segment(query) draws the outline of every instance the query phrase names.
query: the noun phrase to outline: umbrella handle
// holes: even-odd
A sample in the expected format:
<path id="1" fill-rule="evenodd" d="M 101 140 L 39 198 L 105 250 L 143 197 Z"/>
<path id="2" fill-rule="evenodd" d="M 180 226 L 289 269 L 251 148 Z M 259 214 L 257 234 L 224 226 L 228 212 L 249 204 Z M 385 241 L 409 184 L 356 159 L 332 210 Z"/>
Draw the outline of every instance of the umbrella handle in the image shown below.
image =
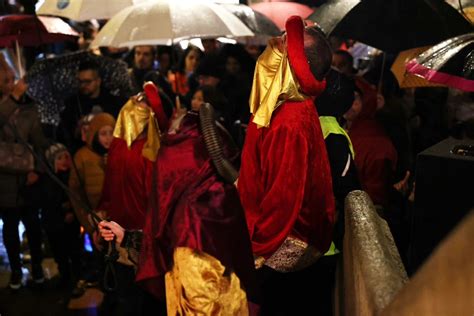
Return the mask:
<path id="1" fill-rule="evenodd" d="M 180 99 L 179 95 L 177 95 L 175 100 L 176 106 L 177 111 L 180 111 L 182 108 Z"/>
<path id="2" fill-rule="evenodd" d="M 15 43 L 16 49 L 17 61 L 19 73 L 19 77 L 20 79 L 23 78 L 24 74 L 24 70 L 23 69 L 21 55 L 20 48 L 18 40 L 16 40 Z"/>
<path id="3" fill-rule="evenodd" d="M 380 75 L 377 89 L 378 91 L 378 93 L 382 94 L 382 89 L 384 77 L 384 70 L 386 62 L 386 53 L 384 52 L 382 52 L 383 55 L 381 71 Z"/>

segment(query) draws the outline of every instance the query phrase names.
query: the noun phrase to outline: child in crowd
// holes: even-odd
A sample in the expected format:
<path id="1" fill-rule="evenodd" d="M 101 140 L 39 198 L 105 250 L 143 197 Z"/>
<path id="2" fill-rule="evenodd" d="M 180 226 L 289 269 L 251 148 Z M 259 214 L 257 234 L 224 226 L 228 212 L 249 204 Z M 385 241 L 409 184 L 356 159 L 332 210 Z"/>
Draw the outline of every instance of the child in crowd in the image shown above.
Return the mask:
<path id="1" fill-rule="evenodd" d="M 79 223 L 75 215 L 67 194 L 51 177 L 46 176 L 41 179 L 42 203 L 41 205 L 42 213 L 41 217 L 44 229 L 47 235 L 54 258 L 57 264 L 60 275 L 60 286 L 71 290 L 73 286 L 81 277 L 81 272 L 82 268 L 81 257 L 82 241 Z M 72 164 L 70 154 L 65 146 L 59 143 L 55 143 L 48 148 L 45 154 L 49 166 L 61 182 L 66 185 L 68 180 Z M 83 291 L 75 293 L 78 297 Z"/>
<path id="2" fill-rule="evenodd" d="M 76 199 L 70 199 L 78 220 L 88 234 L 90 240 L 94 240 L 94 245 L 100 249 L 100 246 L 95 241 L 94 237 L 95 225 L 90 215 L 83 207 L 84 203 L 88 205 L 89 209 L 95 211 L 97 207 L 102 194 L 107 158 L 107 153 L 112 141 L 115 122 L 113 116 L 107 113 L 101 113 L 94 116 L 91 121 L 87 132 L 86 143 L 82 148 L 78 150 L 74 157 L 73 166 L 69 179 L 69 187 L 73 194 L 78 197 L 84 202 L 81 206 Z M 80 280 L 77 284 L 74 292 L 80 293 L 87 286 L 86 280 L 96 283 L 101 267 L 102 258 L 98 251 L 93 251 L 92 260 L 87 264 L 84 280 Z M 106 217 L 105 212 L 96 211 L 97 215 L 102 218 Z"/>
<path id="3" fill-rule="evenodd" d="M 203 103 L 210 103 L 213 107 L 218 115 L 219 117 L 225 105 L 225 100 L 222 94 L 215 88 L 211 86 L 203 85 L 196 89 L 193 95 L 191 102 L 191 110 L 198 112 L 200 108 Z"/>
<path id="4" fill-rule="evenodd" d="M 74 156 L 74 167 L 69 179 L 69 186 L 75 195 L 79 196 L 88 204 L 91 209 L 95 209 L 101 196 L 104 179 L 107 153 L 113 138 L 113 131 L 115 124 L 115 119 L 109 113 L 99 113 L 91 120 L 89 128 L 87 132 L 86 145 L 81 148 Z M 76 214 L 81 224 L 89 234 L 92 234 L 94 227 L 85 211 L 76 201 L 70 200 L 73 204 Z M 105 214 L 101 214 L 98 216 L 105 216 Z"/>

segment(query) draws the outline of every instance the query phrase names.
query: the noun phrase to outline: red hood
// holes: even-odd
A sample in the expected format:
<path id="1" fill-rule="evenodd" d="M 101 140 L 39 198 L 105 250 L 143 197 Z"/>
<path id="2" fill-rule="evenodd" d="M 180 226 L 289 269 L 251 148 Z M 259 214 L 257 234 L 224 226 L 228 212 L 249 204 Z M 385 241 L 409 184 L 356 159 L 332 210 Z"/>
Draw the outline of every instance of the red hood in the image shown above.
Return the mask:
<path id="1" fill-rule="evenodd" d="M 377 109 L 377 90 L 363 79 L 358 77 L 355 81 L 357 88 L 361 90 L 362 94 L 362 109 L 358 116 L 357 115 L 357 120 L 361 120 L 374 119 Z"/>
<path id="2" fill-rule="evenodd" d="M 291 16 L 286 22 L 287 42 L 287 46 L 289 62 L 300 85 L 303 93 L 312 96 L 318 96 L 325 90 L 326 84 L 326 80 L 319 81 L 313 76 L 306 56 L 304 50 L 304 23 L 301 17 L 297 16 Z"/>

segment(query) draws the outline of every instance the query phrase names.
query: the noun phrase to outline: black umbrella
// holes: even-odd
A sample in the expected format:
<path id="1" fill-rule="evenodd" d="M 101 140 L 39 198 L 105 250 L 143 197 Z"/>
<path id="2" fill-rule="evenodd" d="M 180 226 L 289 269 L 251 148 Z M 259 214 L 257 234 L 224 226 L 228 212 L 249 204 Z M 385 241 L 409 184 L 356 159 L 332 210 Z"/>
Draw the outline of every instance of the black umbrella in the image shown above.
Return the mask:
<path id="1" fill-rule="evenodd" d="M 470 91 L 474 92 L 474 33 L 470 33 L 443 41 L 424 52 L 416 58 L 407 63 L 407 71 L 411 73 L 422 77 L 430 81 L 443 84 L 466 91 Z"/>
<path id="2" fill-rule="evenodd" d="M 271 37 L 278 36 L 282 33 L 281 32 L 277 25 L 267 17 L 259 12 L 254 10 L 248 6 L 241 4 L 222 4 L 225 8 L 231 12 L 236 16 L 257 36 Z"/>
<path id="3" fill-rule="evenodd" d="M 79 64 L 84 61 L 93 61 L 99 65 L 99 71 L 102 78 L 102 85 L 114 95 L 127 96 L 130 94 L 131 88 L 130 78 L 128 74 L 127 65 L 124 61 L 118 60 L 92 54 L 86 51 L 82 51 L 75 53 L 67 54 L 56 57 L 39 60 L 35 62 L 26 75 L 26 80 L 29 86 L 27 92 L 37 103 L 42 122 L 57 125 L 59 122 L 59 115 L 64 106 L 64 100 L 78 91 L 79 87 L 77 75 Z"/>
<path id="4" fill-rule="evenodd" d="M 354 39 L 387 52 L 397 52 L 417 47 L 434 45 L 448 38 L 467 33 L 472 31 L 472 25 L 454 8 L 442 0 L 330 0 L 318 8 L 308 19 L 318 23 L 328 35 L 332 35 Z"/>

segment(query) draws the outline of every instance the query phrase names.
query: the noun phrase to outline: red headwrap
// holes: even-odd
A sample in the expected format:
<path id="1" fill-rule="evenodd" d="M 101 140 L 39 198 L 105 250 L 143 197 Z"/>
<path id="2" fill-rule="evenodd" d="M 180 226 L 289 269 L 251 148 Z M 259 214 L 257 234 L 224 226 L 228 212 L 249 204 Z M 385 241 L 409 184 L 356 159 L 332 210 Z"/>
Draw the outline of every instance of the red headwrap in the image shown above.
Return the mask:
<path id="1" fill-rule="evenodd" d="M 149 106 L 151 107 L 158 121 L 159 128 L 161 132 L 165 132 L 168 128 L 168 119 L 164 111 L 161 99 L 159 95 L 159 91 L 156 85 L 153 82 L 149 81 L 142 85 L 147 98 Z"/>
<path id="2" fill-rule="evenodd" d="M 325 80 L 319 81 L 315 78 L 311 71 L 304 49 L 304 32 L 305 26 L 301 16 L 291 16 L 286 22 L 285 26 L 287 34 L 287 47 L 289 62 L 304 93 L 313 96 L 317 96 L 325 90 L 326 84 Z"/>

